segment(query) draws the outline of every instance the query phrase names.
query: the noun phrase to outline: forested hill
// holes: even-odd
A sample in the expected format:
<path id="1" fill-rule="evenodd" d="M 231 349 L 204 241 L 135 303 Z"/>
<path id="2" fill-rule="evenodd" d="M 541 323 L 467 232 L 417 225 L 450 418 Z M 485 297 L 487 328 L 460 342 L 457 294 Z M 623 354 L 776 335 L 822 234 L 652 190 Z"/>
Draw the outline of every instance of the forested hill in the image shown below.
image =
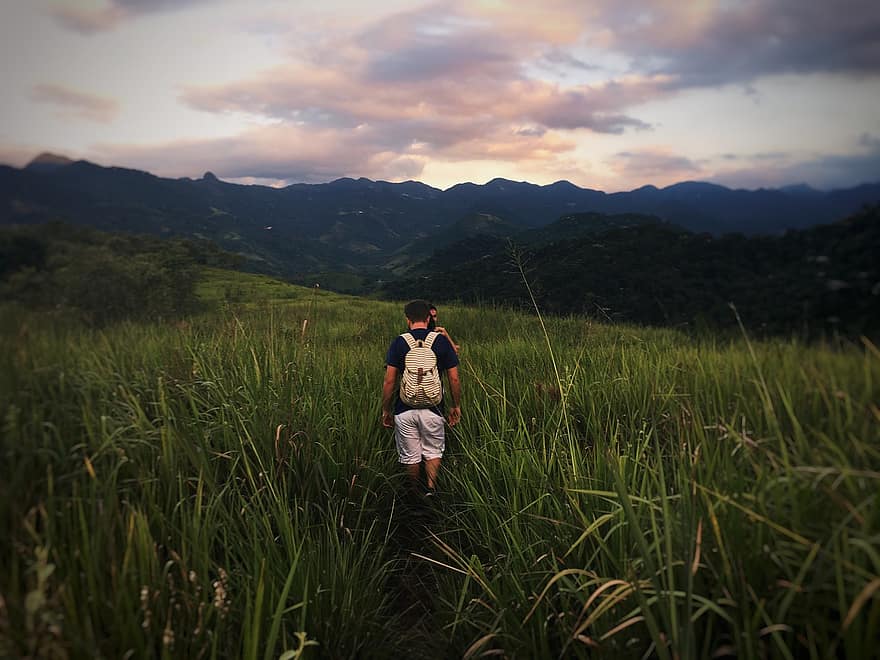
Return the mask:
<path id="1" fill-rule="evenodd" d="M 199 179 L 168 179 L 133 170 L 44 155 L 22 169 L 0 166 L 0 224 L 33 224 L 56 220 L 112 231 L 206 238 L 245 257 L 248 269 L 294 279 L 320 272 L 379 273 L 384 278 L 411 265 L 411 259 L 447 243 L 450 236 L 461 237 L 461 226 L 511 234 L 547 226 L 563 216 L 579 213 L 651 215 L 689 230 L 720 235 L 729 232 L 770 234 L 835 221 L 870 203 L 880 202 L 880 182 L 827 193 L 807 188 L 768 190 L 733 190 L 709 183 L 685 182 L 659 189 L 650 185 L 633 191 L 608 194 L 562 181 L 545 186 L 496 178 L 482 186 L 468 183 L 441 190 L 413 181 L 398 183 L 345 178 L 323 184 L 295 184 L 281 189 L 224 182 L 209 172 Z"/>
<path id="2" fill-rule="evenodd" d="M 584 313 L 592 317 L 657 325 L 736 327 L 737 319 L 729 304 L 733 302 L 747 329 L 756 332 L 778 332 L 811 335 L 837 331 L 854 337 L 860 334 L 877 335 L 880 327 L 880 206 L 874 206 L 839 222 L 774 237 L 716 236 L 688 232 L 661 222 L 642 222 L 551 243 L 517 247 L 512 243 L 490 238 L 453 245 L 422 265 L 415 276 L 385 285 L 384 294 L 399 298 L 422 296 L 438 302 L 451 300 L 494 302 L 518 306 L 531 306 L 523 272 L 541 309 L 555 314 Z"/>

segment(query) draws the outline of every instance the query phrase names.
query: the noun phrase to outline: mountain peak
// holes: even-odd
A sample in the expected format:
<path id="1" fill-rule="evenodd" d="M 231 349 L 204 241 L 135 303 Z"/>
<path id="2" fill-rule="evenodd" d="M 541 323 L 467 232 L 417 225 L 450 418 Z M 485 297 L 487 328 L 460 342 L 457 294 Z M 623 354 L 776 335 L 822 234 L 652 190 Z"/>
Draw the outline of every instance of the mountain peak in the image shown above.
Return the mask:
<path id="1" fill-rule="evenodd" d="M 212 182 L 216 182 L 219 180 L 218 179 L 214 173 L 210 171 L 206 171 L 203 175 L 202 180 Z"/>
<path id="2" fill-rule="evenodd" d="M 780 188 L 781 191 L 791 194 L 815 194 L 819 192 L 807 183 L 799 183 L 795 184 L 787 185 Z"/>
<path id="3" fill-rule="evenodd" d="M 664 187 L 661 191 L 668 192 L 702 193 L 715 192 L 729 192 L 730 189 L 721 185 L 704 181 L 699 181 L 689 180 L 680 182 Z"/>
<path id="4" fill-rule="evenodd" d="M 534 188 L 540 187 L 535 184 L 525 181 L 516 181 L 500 177 L 496 177 L 489 181 L 485 185 L 486 188 L 493 188 L 497 190 L 503 190 L 507 187 L 517 187 L 521 188 L 525 187 Z"/>
<path id="5" fill-rule="evenodd" d="M 36 171 L 53 171 L 62 167 L 73 164 L 74 161 L 62 155 L 55 154 L 48 152 L 42 152 L 27 164 L 25 169 Z"/>
<path id="6" fill-rule="evenodd" d="M 568 180 L 558 180 L 553 183 L 545 187 L 553 189 L 562 190 L 576 190 L 580 188 Z"/>

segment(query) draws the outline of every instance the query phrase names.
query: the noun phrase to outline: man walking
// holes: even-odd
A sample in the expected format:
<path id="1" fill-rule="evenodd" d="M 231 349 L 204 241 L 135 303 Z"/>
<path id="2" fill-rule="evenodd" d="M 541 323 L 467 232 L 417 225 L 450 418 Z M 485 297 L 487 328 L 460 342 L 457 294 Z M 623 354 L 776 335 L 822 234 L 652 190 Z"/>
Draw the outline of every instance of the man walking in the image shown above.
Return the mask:
<path id="1" fill-rule="evenodd" d="M 458 357 L 449 340 L 441 334 L 428 330 L 430 314 L 429 304 L 423 300 L 415 300 L 406 305 L 404 309 L 409 331 L 395 338 L 387 351 L 382 404 L 382 426 L 395 428 L 395 439 L 400 463 L 404 465 L 413 487 L 419 485 L 421 464 L 424 460 L 426 495 L 433 495 L 445 445 L 443 376 L 445 372 L 449 385 L 451 404 L 448 410 L 448 424 L 453 427 L 459 422 L 461 390 L 458 369 Z"/>

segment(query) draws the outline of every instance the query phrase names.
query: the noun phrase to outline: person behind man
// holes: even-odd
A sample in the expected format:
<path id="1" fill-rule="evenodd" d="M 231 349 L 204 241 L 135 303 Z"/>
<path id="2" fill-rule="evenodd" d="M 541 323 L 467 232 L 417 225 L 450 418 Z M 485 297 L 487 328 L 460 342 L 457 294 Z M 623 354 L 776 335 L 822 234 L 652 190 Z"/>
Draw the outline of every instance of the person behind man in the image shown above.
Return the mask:
<path id="1" fill-rule="evenodd" d="M 455 426 L 460 420 L 461 389 L 458 369 L 459 361 L 451 342 L 443 335 L 428 329 L 430 315 L 429 304 L 423 300 L 414 300 L 406 305 L 404 309 L 409 331 L 395 338 L 387 351 L 382 401 L 382 426 L 395 429 L 395 439 L 400 463 L 405 466 L 411 485 L 418 486 L 423 461 L 425 472 L 426 495 L 433 495 L 445 446 L 443 374 L 447 377 L 449 385 L 450 405 L 447 413 L 449 426 Z"/>
<path id="2" fill-rule="evenodd" d="M 437 316 L 438 312 L 436 306 L 430 304 L 429 309 L 430 314 L 427 327 L 429 330 L 433 330 L 445 336 L 449 341 L 456 353 L 459 353 L 459 345 L 455 344 L 445 327 L 437 326 Z"/>

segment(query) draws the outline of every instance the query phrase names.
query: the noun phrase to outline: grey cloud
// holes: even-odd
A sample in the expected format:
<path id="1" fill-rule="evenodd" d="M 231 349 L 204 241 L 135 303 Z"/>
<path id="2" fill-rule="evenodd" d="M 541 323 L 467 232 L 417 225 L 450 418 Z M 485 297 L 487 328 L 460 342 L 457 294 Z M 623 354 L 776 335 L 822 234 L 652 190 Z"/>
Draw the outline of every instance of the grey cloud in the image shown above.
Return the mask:
<path id="1" fill-rule="evenodd" d="M 598 67 L 574 56 L 568 52 L 561 48 L 551 48 L 542 53 L 538 61 L 539 64 L 557 67 L 559 66 L 583 70 L 597 70 Z"/>
<path id="2" fill-rule="evenodd" d="M 647 130 L 652 126 L 640 120 L 626 115 L 615 113 L 591 112 L 587 105 L 580 111 L 562 106 L 556 106 L 535 117 L 550 127 L 561 129 L 574 129 L 585 128 L 598 133 L 621 135 L 626 129 Z"/>
<path id="3" fill-rule="evenodd" d="M 765 161 L 779 161 L 786 158 L 787 156 L 786 152 L 776 151 L 772 151 L 768 152 L 761 152 L 754 154 L 754 158 Z"/>
<path id="4" fill-rule="evenodd" d="M 550 128 L 565 129 L 573 129 L 586 128 L 599 133 L 620 134 L 629 128 L 640 130 L 649 129 L 650 125 L 638 119 L 622 114 L 619 110 L 635 100 L 644 98 L 652 93 L 652 86 L 634 85 L 630 87 L 615 84 L 599 88 L 582 87 L 569 89 L 558 93 L 552 101 L 535 108 L 529 115 L 532 119 Z"/>
<path id="5" fill-rule="evenodd" d="M 633 67 L 638 70 L 677 76 L 680 87 L 705 86 L 735 82 L 746 82 L 767 74 L 831 72 L 872 75 L 880 74 L 880 4 L 874 0 L 846 0 L 835 2 L 804 2 L 797 0 L 751 1 L 728 4 L 726 9 L 717 9 L 694 26 L 686 19 L 691 7 L 688 3 L 659 6 L 647 11 L 643 2 L 608 9 L 603 21 L 614 34 L 613 47 L 633 58 Z"/>
<path id="6" fill-rule="evenodd" d="M 880 152 L 880 136 L 876 136 L 869 133 L 865 133 L 860 136 L 859 141 L 859 145 L 876 151 Z"/>
<path id="7" fill-rule="evenodd" d="M 751 188 L 766 186 L 780 186 L 798 182 L 805 182 L 818 189 L 830 189 L 848 187 L 862 183 L 880 183 L 880 138 L 866 133 L 858 140 L 858 144 L 863 148 L 860 152 L 851 154 L 832 154 L 793 162 L 790 155 L 779 153 L 775 154 L 773 159 L 766 158 L 764 154 L 741 156 L 738 162 L 745 163 L 751 160 L 755 165 L 749 166 L 744 165 L 734 170 L 717 173 L 714 180 L 727 185 Z"/>
<path id="8" fill-rule="evenodd" d="M 647 181 L 657 178 L 667 178 L 671 175 L 676 176 L 700 172 L 701 168 L 699 164 L 688 158 L 680 155 L 646 150 L 618 152 L 612 165 L 617 171 L 629 177 L 641 178 Z"/>
<path id="9" fill-rule="evenodd" d="M 282 76 L 265 76 L 257 80 L 241 82 L 215 88 L 189 88 L 184 90 L 180 97 L 181 101 L 195 109 L 214 113 L 239 112 L 319 127 L 353 128 L 365 120 L 364 116 L 357 116 L 352 108 L 351 88 L 341 85 L 335 86 L 302 84 L 297 80 Z"/>
<path id="10" fill-rule="evenodd" d="M 490 75 L 509 79 L 516 75 L 518 64 L 506 35 L 495 32 L 490 24 L 465 19 L 440 4 L 389 16 L 354 37 L 354 41 L 368 54 L 363 73 L 367 80 L 378 82 L 407 82 L 446 78 L 461 79 L 473 75 Z"/>
<path id="11" fill-rule="evenodd" d="M 804 180 L 816 181 L 815 186 L 831 188 L 850 187 L 855 183 L 875 183 L 880 182 L 880 144 L 871 151 L 863 154 L 827 156 L 802 165 L 798 169 L 804 172 Z M 801 180 L 799 177 L 791 180 Z"/>
<path id="12" fill-rule="evenodd" d="M 859 75 L 880 75 L 880 3 L 875 0 L 839 0 L 835 2 L 805 2 L 801 0 L 742 0 L 706 5 L 691 3 L 672 3 L 665 0 L 596 0 L 587 4 L 579 0 L 560 0 L 555 10 L 583 26 L 582 42 L 590 46 L 608 47 L 630 60 L 632 71 L 647 76 L 662 75 L 671 77 L 662 85 L 656 85 L 652 93 L 657 96 L 684 88 L 736 83 L 745 85 L 767 74 L 844 73 Z M 384 51 L 370 62 L 367 69 L 376 80 L 407 80 L 468 75 L 469 71 L 511 79 L 522 76 L 519 66 L 528 61 L 545 68 L 587 70 L 593 67 L 535 32 L 506 33 L 488 23 L 455 22 L 447 7 L 432 6 L 384 20 L 356 39 L 366 51 L 373 51 L 378 44 L 388 44 Z M 425 26 L 440 26 L 435 30 L 419 29 Z"/>
<path id="13" fill-rule="evenodd" d="M 429 80 L 446 77 L 462 77 L 470 74 L 510 76 L 516 69 L 515 62 L 509 55 L 472 43 L 443 42 L 414 44 L 398 50 L 383 53 L 373 59 L 368 65 L 365 73 L 368 80 L 379 82 L 399 82 Z"/>
<path id="14" fill-rule="evenodd" d="M 849 187 L 863 183 L 875 183 L 880 182 L 880 150 L 876 150 L 870 153 L 855 155 L 835 155 L 818 158 L 814 160 L 794 165 L 785 170 L 784 179 L 790 181 L 806 181 L 818 188 L 831 189 Z"/>
<path id="15" fill-rule="evenodd" d="M 545 135 L 547 131 L 545 128 L 537 126 L 531 126 L 518 129 L 514 132 L 518 135 L 525 136 L 539 137 Z"/>

